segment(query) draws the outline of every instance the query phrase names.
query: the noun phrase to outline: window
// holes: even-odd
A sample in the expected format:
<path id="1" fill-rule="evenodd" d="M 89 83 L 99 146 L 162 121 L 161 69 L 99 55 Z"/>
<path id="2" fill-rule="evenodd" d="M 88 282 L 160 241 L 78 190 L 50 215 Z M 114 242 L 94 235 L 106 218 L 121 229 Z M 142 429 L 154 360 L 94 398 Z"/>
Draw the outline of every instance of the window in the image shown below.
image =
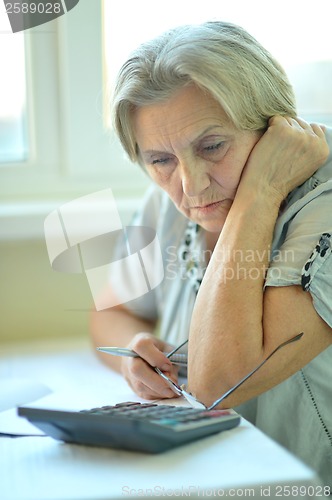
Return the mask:
<path id="1" fill-rule="evenodd" d="M 29 149 L 26 106 L 26 83 L 25 60 L 25 46 L 23 36 L 16 37 L 0 36 L 0 67 L 3 68 L 2 75 L 0 82 L 0 166 L 5 163 L 26 161 L 29 153 Z M 14 60 L 17 64 L 12 64 Z"/>
<path id="2" fill-rule="evenodd" d="M 15 161 L 9 161 L 8 155 L 0 165 L 0 235 L 1 239 L 43 238 L 44 221 L 49 212 L 63 203 L 98 190 L 111 187 L 125 224 L 137 204 L 137 199 L 145 191 L 148 181 L 141 169 L 133 167 L 125 156 L 114 134 L 105 127 L 104 116 L 107 103 L 104 97 L 102 31 L 102 0 L 82 0 L 68 13 L 50 22 L 22 32 L 13 34 L 3 22 L 5 14 L 0 6 L 0 36 L 5 46 L 12 38 L 25 45 L 25 61 L 15 60 L 7 62 L 18 67 L 26 86 L 26 114 L 25 127 L 28 146 L 24 154 L 16 155 Z"/>
<path id="3" fill-rule="evenodd" d="M 102 1 L 81 1 L 68 13 L 50 22 L 22 32 L 13 34 L 8 30 L 0 30 L 1 46 L 6 46 L 11 42 L 18 47 L 20 58 L 7 57 L 5 68 L 15 66 L 15 71 L 10 76 L 8 85 L 13 87 L 17 75 L 24 88 L 21 92 L 22 102 L 25 92 L 27 113 L 19 113 L 16 108 L 24 109 L 23 105 L 8 106 L 18 115 L 17 124 L 21 136 L 15 139 L 23 144 L 23 153 L 16 147 L 14 164 L 7 155 L 0 162 L 0 196 L 8 204 L 37 203 L 55 207 L 60 202 L 111 186 L 115 195 L 122 199 L 140 196 L 145 189 L 148 181 L 141 169 L 134 169 L 124 154 L 114 134 L 105 127 L 104 115 L 107 104 L 104 94 L 102 31 Z M 8 136 L 10 128 L 7 119 L 6 132 Z M 25 44 L 25 59 L 21 56 Z M 128 184 L 128 176 L 134 180 Z"/>

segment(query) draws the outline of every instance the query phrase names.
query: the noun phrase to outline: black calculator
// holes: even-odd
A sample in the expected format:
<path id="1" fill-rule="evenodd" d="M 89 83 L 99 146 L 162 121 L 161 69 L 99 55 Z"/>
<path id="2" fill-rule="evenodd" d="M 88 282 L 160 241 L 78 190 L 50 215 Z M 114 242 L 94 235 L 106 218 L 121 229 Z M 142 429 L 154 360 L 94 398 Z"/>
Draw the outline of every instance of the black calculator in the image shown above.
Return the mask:
<path id="1" fill-rule="evenodd" d="M 106 406 L 78 411 L 71 411 L 53 410 L 23 406 L 18 408 L 18 414 L 27 419 L 47 435 L 65 442 L 153 453 L 159 453 L 207 436 L 236 427 L 240 421 L 240 416 L 232 410 L 214 410 L 200 409 L 182 406 L 174 406 L 152 403 L 125 402 L 110 406 Z"/>

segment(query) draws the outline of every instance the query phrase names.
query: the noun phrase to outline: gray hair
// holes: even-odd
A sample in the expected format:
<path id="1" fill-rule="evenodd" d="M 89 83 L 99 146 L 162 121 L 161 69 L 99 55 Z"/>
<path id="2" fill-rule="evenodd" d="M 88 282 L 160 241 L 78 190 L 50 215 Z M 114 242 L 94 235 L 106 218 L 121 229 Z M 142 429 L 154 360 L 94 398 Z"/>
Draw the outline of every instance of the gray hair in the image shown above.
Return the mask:
<path id="1" fill-rule="evenodd" d="M 268 120 L 271 116 L 278 115 L 296 117 L 294 93 L 283 68 L 250 34 L 240 27 L 230 23 L 215 21 L 210 21 L 199 25 L 187 25 L 177 27 L 142 45 L 135 50 L 121 68 L 117 79 L 113 97 L 113 121 L 115 129 L 126 152 L 131 160 L 135 162 L 139 161 L 137 147 L 132 125 L 132 115 L 136 108 L 168 100 L 175 92 L 188 85 L 194 84 L 214 97 L 220 104 L 236 128 L 246 130 L 266 130 Z"/>

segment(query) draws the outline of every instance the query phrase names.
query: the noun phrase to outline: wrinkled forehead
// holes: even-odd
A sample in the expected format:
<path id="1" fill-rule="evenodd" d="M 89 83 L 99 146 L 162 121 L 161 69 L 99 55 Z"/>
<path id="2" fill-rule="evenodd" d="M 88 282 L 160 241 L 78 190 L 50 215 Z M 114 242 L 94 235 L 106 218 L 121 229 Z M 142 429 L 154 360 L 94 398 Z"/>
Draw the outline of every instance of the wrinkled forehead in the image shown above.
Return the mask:
<path id="1" fill-rule="evenodd" d="M 134 134 L 139 147 L 156 139 L 160 136 L 171 139 L 177 137 L 182 137 L 184 141 L 191 141 L 197 136 L 205 130 L 217 127 L 226 131 L 233 127 L 228 117 L 220 104 L 211 96 L 196 87 L 189 87 L 181 90 L 165 101 L 136 108 L 133 112 L 132 119 Z"/>

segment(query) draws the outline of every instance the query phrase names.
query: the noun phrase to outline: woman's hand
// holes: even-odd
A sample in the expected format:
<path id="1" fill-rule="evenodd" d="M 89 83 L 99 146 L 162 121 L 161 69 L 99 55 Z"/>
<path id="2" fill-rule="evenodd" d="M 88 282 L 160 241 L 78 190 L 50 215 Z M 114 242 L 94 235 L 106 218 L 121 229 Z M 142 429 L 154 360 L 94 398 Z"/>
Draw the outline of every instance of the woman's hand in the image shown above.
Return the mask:
<path id="1" fill-rule="evenodd" d="M 294 119 L 286 117 L 275 116 L 270 119 L 268 128 L 256 144 L 247 161 L 239 186 L 251 189 L 262 189 L 270 196 L 276 196 L 278 202 L 282 201 L 294 188 L 300 185 L 311 176 L 327 159 L 329 151 L 324 132 L 324 127 L 317 124 L 310 124 L 299 118 Z"/>
<path id="2" fill-rule="evenodd" d="M 178 370 L 163 353 L 163 351 L 171 351 L 172 347 L 154 336 L 153 334 L 145 333 L 138 333 L 133 339 L 127 347 L 135 351 L 141 358 L 122 358 L 121 371 L 130 386 L 139 397 L 146 399 L 169 398 L 178 397 L 168 386 L 166 382 L 154 371 L 152 367 L 157 367 L 176 383 Z"/>

